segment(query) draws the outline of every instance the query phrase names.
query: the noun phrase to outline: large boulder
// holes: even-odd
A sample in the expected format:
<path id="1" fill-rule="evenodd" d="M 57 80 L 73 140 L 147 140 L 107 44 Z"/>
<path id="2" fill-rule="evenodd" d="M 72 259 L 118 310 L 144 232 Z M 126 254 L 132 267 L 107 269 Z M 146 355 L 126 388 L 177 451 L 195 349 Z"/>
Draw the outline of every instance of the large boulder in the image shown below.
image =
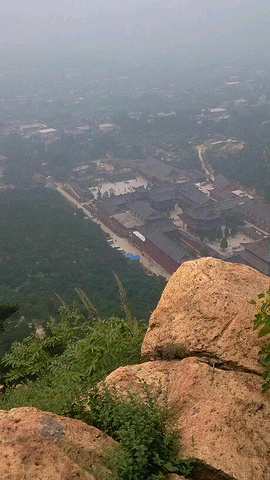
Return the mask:
<path id="1" fill-rule="evenodd" d="M 94 480 L 98 478 L 94 472 L 100 473 L 104 467 L 104 454 L 107 448 L 111 447 L 116 443 L 109 437 L 95 428 L 76 420 L 40 411 L 34 408 L 19 408 L 8 411 L 0 411 L 0 480 Z"/>
<path id="2" fill-rule="evenodd" d="M 125 394 L 128 390 L 144 395 L 142 379 L 161 399 L 166 391 L 169 405 L 175 408 L 175 425 L 181 429 L 181 439 L 184 455 L 193 457 L 199 462 L 192 478 L 199 480 L 270 480 L 270 395 L 261 395 L 261 378 L 257 375 L 234 370 L 230 371 L 212 367 L 198 359 L 193 357 L 182 360 L 149 362 L 139 365 L 124 367 L 120 368 L 107 377 L 106 382 L 108 387 L 114 385 Z"/>
<path id="3" fill-rule="evenodd" d="M 172 277 L 165 289 L 158 305 L 151 317 L 148 330 L 142 348 L 142 356 L 144 360 L 179 358 L 187 356 L 194 356 L 203 357 L 211 363 L 216 363 L 228 368 L 238 368 L 244 371 L 261 372 L 261 366 L 258 360 L 258 353 L 263 340 L 258 340 L 258 333 L 253 331 L 253 325 L 255 306 L 247 303 L 269 287 L 270 282 L 269 278 L 255 270 L 243 265 L 229 263 L 211 258 L 203 258 L 197 260 L 184 263 Z"/>

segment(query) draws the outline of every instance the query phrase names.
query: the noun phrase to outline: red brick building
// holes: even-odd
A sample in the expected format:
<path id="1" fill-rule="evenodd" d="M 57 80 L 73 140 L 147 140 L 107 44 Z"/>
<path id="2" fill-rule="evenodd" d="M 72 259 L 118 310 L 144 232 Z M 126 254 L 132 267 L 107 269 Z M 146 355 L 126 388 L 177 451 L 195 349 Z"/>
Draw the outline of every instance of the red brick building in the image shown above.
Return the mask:
<path id="1" fill-rule="evenodd" d="M 263 239 L 256 242 L 243 244 L 245 250 L 241 254 L 241 258 L 248 264 L 254 268 L 267 275 L 270 276 L 270 237 Z"/>
<path id="2" fill-rule="evenodd" d="M 162 233 L 154 232 L 145 236 L 136 230 L 132 235 L 132 241 L 135 246 L 148 255 L 155 261 L 165 269 L 169 274 L 173 274 L 179 267 L 184 262 L 192 259 L 188 252 L 182 247 L 178 245 Z"/>

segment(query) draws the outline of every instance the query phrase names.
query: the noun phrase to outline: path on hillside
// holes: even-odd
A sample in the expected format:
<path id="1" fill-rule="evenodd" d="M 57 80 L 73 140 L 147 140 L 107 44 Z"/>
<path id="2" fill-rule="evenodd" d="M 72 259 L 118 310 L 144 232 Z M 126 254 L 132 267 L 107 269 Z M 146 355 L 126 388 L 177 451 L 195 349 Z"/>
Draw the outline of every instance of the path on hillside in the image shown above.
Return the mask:
<path id="1" fill-rule="evenodd" d="M 207 176 L 213 180 L 214 180 L 214 176 L 213 175 L 208 169 L 205 164 L 205 163 L 203 156 L 203 152 L 204 154 L 207 148 L 205 145 L 200 145 L 196 147 L 198 154 L 202 167 L 203 170 L 206 176 Z"/>
<path id="2" fill-rule="evenodd" d="M 145 270 L 156 275 L 165 277 L 168 280 L 170 276 L 162 267 L 155 262 L 147 255 L 142 255 L 142 252 L 133 245 L 130 244 L 127 239 L 120 237 L 113 232 L 105 225 L 92 215 L 86 207 L 85 209 L 85 203 L 81 203 L 75 199 L 68 193 L 64 189 L 62 184 L 57 184 L 56 190 L 70 203 L 77 208 L 82 210 L 86 217 L 100 226 L 102 230 L 112 238 L 113 242 L 108 244 L 114 248 L 118 248 L 122 250 L 126 253 L 131 253 L 135 255 L 140 255 L 140 261 L 143 266 Z"/>

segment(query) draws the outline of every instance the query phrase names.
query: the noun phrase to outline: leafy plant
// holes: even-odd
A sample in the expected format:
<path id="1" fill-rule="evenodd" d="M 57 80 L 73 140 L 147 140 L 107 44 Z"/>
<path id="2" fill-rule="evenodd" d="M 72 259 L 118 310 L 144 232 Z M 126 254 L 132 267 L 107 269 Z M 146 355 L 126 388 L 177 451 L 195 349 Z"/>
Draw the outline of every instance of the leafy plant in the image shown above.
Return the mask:
<path id="1" fill-rule="evenodd" d="M 79 311 L 78 306 L 74 303 L 72 307 L 62 306 L 59 311 L 60 313 L 60 318 L 59 322 L 51 322 L 48 326 L 48 334 L 44 338 L 35 333 L 26 338 L 21 342 L 14 342 L 11 347 L 10 351 L 2 358 L 1 363 L 5 370 L 4 379 L 5 383 L 17 383 L 25 380 L 29 378 L 35 378 L 40 374 L 45 371 L 53 357 L 62 354 L 69 343 L 80 339 L 85 333 L 86 324 L 81 322 L 82 316 Z"/>
<path id="2" fill-rule="evenodd" d="M 259 330 L 258 334 L 259 338 L 267 337 L 265 345 L 261 348 L 260 353 L 261 358 L 263 363 L 266 368 L 262 375 L 264 380 L 262 388 L 263 393 L 266 393 L 270 388 L 270 330 L 270 287 L 265 293 L 261 293 L 257 298 L 263 300 L 261 304 L 254 300 L 252 300 L 248 303 L 250 303 L 257 306 L 256 311 L 253 330 Z"/>
<path id="3" fill-rule="evenodd" d="M 119 318 L 99 319 L 84 316 L 77 305 L 73 304 L 70 308 L 64 304 L 60 309 L 60 319 L 49 325 L 46 338 L 41 338 L 35 334 L 28 337 L 21 342 L 16 342 L 2 360 L 2 382 L 6 387 L 6 393 L 0 396 L 0 408 L 5 409 L 27 405 L 63 414 L 67 412 L 72 404 L 78 396 L 104 378 L 112 371 L 120 366 L 140 362 L 140 348 L 147 327 L 142 323 Z"/>
<path id="4" fill-rule="evenodd" d="M 112 480 L 154 480 L 163 479 L 166 473 L 178 473 L 186 476 L 190 474 L 193 468 L 193 462 L 189 459 L 179 458 L 179 431 L 172 427 L 174 412 L 168 407 L 166 398 L 162 401 L 150 391 L 146 384 L 142 384 L 144 393 L 142 397 L 130 392 L 124 396 L 115 389 L 110 390 L 105 386 L 99 389 L 96 388 L 89 393 L 87 402 L 83 400 L 73 406 L 73 416 L 95 426 L 105 432 L 117 441 L 119 445 L 113 449 L 108 451 L 107 458 L 107 466 L 112 473 L 106 477 Z"/>

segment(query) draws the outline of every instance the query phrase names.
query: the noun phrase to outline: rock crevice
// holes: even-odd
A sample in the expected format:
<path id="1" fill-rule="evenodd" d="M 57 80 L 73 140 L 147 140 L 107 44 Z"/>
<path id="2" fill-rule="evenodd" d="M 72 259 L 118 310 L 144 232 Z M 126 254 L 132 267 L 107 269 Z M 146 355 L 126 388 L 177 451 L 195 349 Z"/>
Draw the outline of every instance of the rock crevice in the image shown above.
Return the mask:
<path id="1" fill-rule="evenodd" d="M 205 352 L 191 351 L 185 354 L 181 354 L 177 355 L 178 353 L 172 354 L 171 350 L 167 351 L 166 352 L 166 348 L 159 353 L 157 349 L 157 359 L 166 361 L 171 360 L 178 360 L 180 361 L 186 358 L 195 357 L 201 362 L 207 364 L 215 369 L 230 371 L 238 371 L 244 373 L 252 374 L 260 376 L 262 375 L 258 371 L 243 367 L 240 365 L 232 361 L 225 361 L 221 358 L 213 356 L 206 351 Z"/>

